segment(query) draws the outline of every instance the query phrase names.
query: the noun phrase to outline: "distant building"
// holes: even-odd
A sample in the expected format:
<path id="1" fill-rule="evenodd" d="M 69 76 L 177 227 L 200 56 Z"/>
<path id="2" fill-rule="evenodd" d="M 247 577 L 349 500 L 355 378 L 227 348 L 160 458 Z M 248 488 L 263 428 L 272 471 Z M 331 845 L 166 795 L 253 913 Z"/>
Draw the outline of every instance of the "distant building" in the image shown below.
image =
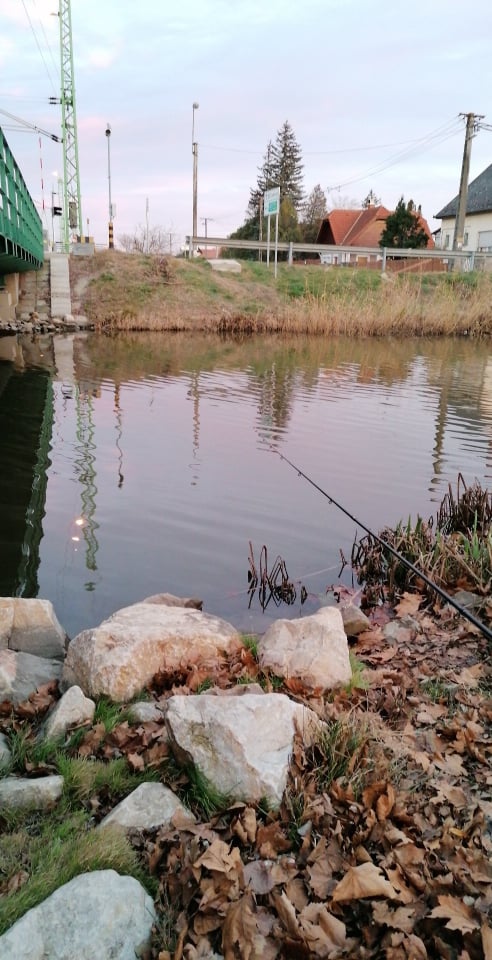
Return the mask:
<path id="1" fill-rule="evenodd" d="M 492 163 L 474 180 L 469 184 L 467 198 L 463 243 L 463 250 L 485 252 L 492 252 Z M 458 195 L 435 215 L 436 219 L 441 220 L 441 246 L 443 250 L 452 249 L 459 197 Z"/>
<path id="2" fill-rule="evenodd" d="M 334 209 L 322 220 L 316 243 L 346 247 L 364 247 L 375 248 L 379 247 L 381 235 L 385 227 L 387 217 L 393 212 L 381 205 L 375 206 L 371 204 L 362 209 Z M 323 255 L 321 259 L 325 262 L 340 263 L 354 263 L 363 259 L 367 261 L 378 259 L 378 254 L 360 256 L 347 251 L 340 251 L 340 255 L 333 251 L 330 262 L 326 259 L 331 254 Z M 419 215 L 419 221 L 428 236 L 427 250 L 434 247 L 434 241 L 426 221 Z"/>

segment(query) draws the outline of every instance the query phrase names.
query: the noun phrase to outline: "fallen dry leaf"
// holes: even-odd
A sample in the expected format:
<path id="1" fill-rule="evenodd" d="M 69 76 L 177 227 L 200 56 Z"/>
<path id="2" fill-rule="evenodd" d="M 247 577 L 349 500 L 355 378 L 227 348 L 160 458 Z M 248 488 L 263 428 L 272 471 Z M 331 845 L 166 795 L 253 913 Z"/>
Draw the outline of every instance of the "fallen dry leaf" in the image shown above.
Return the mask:
<path id="1" fill-rule="evenodd" d="M 484 955 L 484 960 L 492 960 L 492 928 L 484 923 L 481 929 L 481 933 L 482 943 Z"/>
<path id="2" fill-rule="evenodd" d="M 194 863 L 194 869 L 204 867 L 213 872 L 226 873 L 237 870 L 239 865 L 243 866 L 239 851 L 236 847 L 230 850 L 229 845 L 219 839 L 215 839 L 209 847 Z"/>
<path id="3" fill-rule="evenodd" d="M 244 875 L 245 883 L 250 886 L 253 892 L 257 895 L 263 895 L 270 892 L 275 887 L 283 884 L 287 884 L 296 877 L 298 869 L 293 858 L 283 858 L 283 860 L 276 861 L 266 860 L 260 860 L 252 861 L 244 866 Z M 304 900 L 303 905 L 307 902 Z"/>
<path id="4" fill-rule="evenodd" d="M 434 908 L 430 914 L 431 917 L 441 918 L 445 918 L 449 921 L 444 925 L 451 930 L 458 930 L 463 933 L 469 933 L 479 928 L 480 924 L 474 912 L 471 908 L 455 897 L 444 895 L 438 897 L 439 905 Z"/>
<path id="5" fill-rule="evenodd" d="M 381 870 L 375 864 L 367 862 L 355 867 L 350 867 L 345 875 L 335 888 L 332 895 L 332 902 L 343 902 L 370 897 L 382 896 L 393 900 L 397 895 L 393 886 L 384 876 Z"/>
<path id="6" fill-rule="evenodd" d="M 134 753 L 135 754 L 127 754 L 127 761 L 129 765 L 133 771 L 143 771 L 145 768 L 144 760 L 142 756 Z"/>
<path id="7" fill-rule="evenodd" d="M 421 594 L 404 592 L 400 601 L 395 607 L 396 612 L 399 618 L 408 615 L 412 616 L 417 613 L 424 597 Z"/>
<path id="8" fill-rule="evenodd" d="M 28 698 L 17 705 L 15 709 L 17 715 L 26 718 L 34 718 L 38 715 L 42 715 L 46 713 L 58 697 L 58 681 L 52 680 L 38 687 Z"/>
<path id="9" fill-rule="evenodd" d="M 275 820 L 273 823 L 263 826 L 258 827 L 256 839 L 256 846 L 260 856 L 266 859 L 273 859 L 280 853 L 284 853 L 291 849 L 292 843 L 286 836 L 279 822 Z"/>
<path id="10" fill-rule="evenodd" d="M 386 901 L 378 901 L 373 904 L 373 919 L 379 924 L 383 924 L 392 929 L 401 931 L 405 933 L 412 933 L 416 920 L 415 904 L 399 907 L 395 910 L 391 910 Z"/>
<path id="11" fill-rule="evenodd" d="M 326 944 L 332 949 L 335 947 L 344 947 L 346 940 L 346 927 L 344 923 L 330 913 L 324 904 L 320 903 L 309 903 L 301 912 L 299 918 L 303 926 L 307 920 L 310 924 L 316 924 L 322 931 L 326 940 Z"/>
<path id="12" fill-rule="evenodd" d="M 288 933 L 295 939 L 300 938 L 300 934 L 299 923 L 296 914 L 295 908 L 284 892 L 280 893 L 272 893 L 270 897 L 271 902 L 275 908 L 280 919 Z"/>

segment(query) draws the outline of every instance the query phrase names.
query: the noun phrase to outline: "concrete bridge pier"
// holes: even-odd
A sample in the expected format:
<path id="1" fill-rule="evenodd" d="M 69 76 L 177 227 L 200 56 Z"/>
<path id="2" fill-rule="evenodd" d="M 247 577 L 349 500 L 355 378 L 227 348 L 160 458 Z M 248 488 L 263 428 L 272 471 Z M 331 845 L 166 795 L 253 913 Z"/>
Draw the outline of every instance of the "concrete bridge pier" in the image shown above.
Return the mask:
<path id="1" fill-rule="evenodd" d="M 3 281 L 3 285 L 0 289 L 0 321 L 9 322 L 15 320 L 16 310 L 19 300 L 19 273 L 12 273 L 4 276 Z"/>

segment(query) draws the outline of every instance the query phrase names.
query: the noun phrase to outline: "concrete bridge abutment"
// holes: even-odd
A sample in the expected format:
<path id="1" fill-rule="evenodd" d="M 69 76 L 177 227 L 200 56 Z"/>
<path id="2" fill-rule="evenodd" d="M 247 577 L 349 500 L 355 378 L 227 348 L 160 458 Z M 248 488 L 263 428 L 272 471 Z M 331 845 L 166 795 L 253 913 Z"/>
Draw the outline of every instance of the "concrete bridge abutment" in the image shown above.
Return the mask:
<path id="1" fill-rule="evenodd" d="M 16 319 L 16 310 L 19 300 L 19 273 L 9 273 L 3 277 L 3 281 L 0 286 L 0 322 L 10 322 Z"/>

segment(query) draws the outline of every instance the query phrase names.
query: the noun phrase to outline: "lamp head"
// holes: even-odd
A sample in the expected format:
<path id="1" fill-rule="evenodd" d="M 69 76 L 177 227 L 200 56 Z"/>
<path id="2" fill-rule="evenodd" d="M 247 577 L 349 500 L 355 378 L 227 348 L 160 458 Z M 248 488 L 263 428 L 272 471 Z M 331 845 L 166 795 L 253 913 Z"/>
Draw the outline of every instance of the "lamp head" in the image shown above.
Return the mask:
<path id="1" fill-rule="evenodd" d="M 105 132 L 106 137 L 108 137 L 109 138 L 111 134 L 111 127 L 109 123 L 107 123 L 107 126 Z"/>
<path id="2" fill-rule="evenodd" d="M 199 104 L 198 102 L 194 102 L 193 105 L 193 110 L 195 110 L 199 108 Z"/>

